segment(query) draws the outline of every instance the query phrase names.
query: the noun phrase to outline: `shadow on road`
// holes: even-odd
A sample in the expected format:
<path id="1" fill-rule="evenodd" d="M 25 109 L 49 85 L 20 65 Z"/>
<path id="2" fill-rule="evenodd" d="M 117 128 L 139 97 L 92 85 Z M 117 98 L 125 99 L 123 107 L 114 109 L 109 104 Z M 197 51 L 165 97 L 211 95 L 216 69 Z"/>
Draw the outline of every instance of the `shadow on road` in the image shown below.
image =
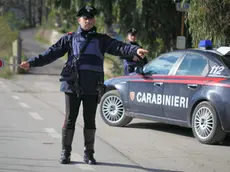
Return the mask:
<path id="1" fill-rule="evenodd" d="M 146 129 L 150 129 L 164 132 L 176 134 L 188 137 L 193 137 L 193 134 L 191 129 L 189 128 L 183 127 L 167 124 L 162 123 L 148 122 L 144 122 L 140 123 L 133 123 L 126 126 L 126 127 L 131 128 Z"/>
<path id="2" fill-rule="evenodd" d="M 134 169 L 145 170 L 149 172 L 183 172 L 181 171 L 176 171 L 166 170 L 154 169 L 150 168 L 146 168 L 136 165 L 123 164 L 119 163 L 115 163 L 101 162 L 97 162 L 97 165 L 95 166 L 105 166 L 116 167 L 129 168 Z M 75 161 L 71 162 L 71 164 L 86 164 L 83 162 L 78 162 Z"/>
<path id="3" fill-rule="evenodd" d="M 166 124 L 162 123 L 148 122 L 144 122 L 140 123 L 133 123 L 126 126 L 128 128 L 148 129 L 150 129 L 165 132 L 180 135 L 188 137 L 194 137 L 191 128 L 182 127 L 174 125 Z M 215 145 L 218 146 L 230 146 L 230 134 L 228 134 L 224 141 L 222 143 Z"/>

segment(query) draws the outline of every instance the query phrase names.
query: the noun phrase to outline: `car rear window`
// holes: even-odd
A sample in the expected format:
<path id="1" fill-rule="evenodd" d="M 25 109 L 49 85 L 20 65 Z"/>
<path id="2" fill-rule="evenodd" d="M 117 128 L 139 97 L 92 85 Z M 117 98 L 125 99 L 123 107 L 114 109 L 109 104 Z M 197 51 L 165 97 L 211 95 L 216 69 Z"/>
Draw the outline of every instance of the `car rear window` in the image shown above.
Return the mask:
<path id="1" fill-rule="evenodd" d="M 226 68 L 227 66 L 229 70 L 230 68 L 230 56 L 219 56 L 219 57 L 221 60 L 226 66 Z"/>
<path id="2" fill-rule="evenodd" d="M 221 56 L 220 54 L 214 53 L 208 53 L 210 54 L 212 59 L 216 59 L 217 60 L 215 64 L 214 62 L 213 65 L 211 62 L 211 68 L 209 72 L 209 74 L 216 74 L 224 76 L 230 76 L 229 69 L 230 71 L 230 56 Z M 221 65 L 224 65 L 224 68 L 221 67 L 219 63 L 221 63 Z M 218 73 L 213 73 L 211 72 L 215 71 Z M 215 61 L 216 60 L 212 61 L 215 62 Z M 226 70 L 223 69 L 225 68 Z"/>

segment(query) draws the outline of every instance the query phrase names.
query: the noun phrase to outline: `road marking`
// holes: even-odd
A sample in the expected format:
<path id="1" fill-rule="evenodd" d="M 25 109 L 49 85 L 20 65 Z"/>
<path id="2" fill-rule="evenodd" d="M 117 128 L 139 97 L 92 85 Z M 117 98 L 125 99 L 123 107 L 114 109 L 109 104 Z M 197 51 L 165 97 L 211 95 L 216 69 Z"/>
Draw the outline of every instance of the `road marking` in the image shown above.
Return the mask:
<path id="1" fill-rule="evenodd" d="M 27 103 L 22 102 L 18 103 L 23 107 L 26 108 L 30 108 L 29 105 L 25 104 Z"/>
<path id="2" fill-rule="evenodd" d="M 17 96 L 14 95 L 11 97 L 17 100 L 21 99 Z"/>
<path id="3" fill-rule="evenodd" d="M 56 139 L 61 139 L 61 135 L 53 128 L 45 128 L 44 130 L 52 137 Z M 79 168 L 86 171 L 94 171 L 96 170 L 89 165 L 87 164 L 78 164 L 78 162 L 75 166 L 78 168 Z M 83 156 L 82 158 L 79 154 L 75 153 L 71 153 L 71 161 L 79 162 L 83 162 Z"/>
<path id="4" fill-rule="evenodd" d="M 36 112 L 29 112 L 29 113 L 34 119 L 39 120 L 43 120 L 43 118 Z"/>
<path id="5" fill-rule="evenodd" d="M 95 169 L 93 169 L 90 165 L 86 164 L 76 164 L 77 167 L 83 170 L 90 171 L 95 171 Z M 83 160 L 83 156 L 82 158 L 79 154 L 75 153 L 72 153 L 71 157 L 71 161 L 82 162 Z"/>
<path id="6" fill-rule="evenodd" d="M 61 135 L 53 128 L 45 128 L 45 131 L 52 137 L 56 139 L 60 139 L 61 137 Z"/>

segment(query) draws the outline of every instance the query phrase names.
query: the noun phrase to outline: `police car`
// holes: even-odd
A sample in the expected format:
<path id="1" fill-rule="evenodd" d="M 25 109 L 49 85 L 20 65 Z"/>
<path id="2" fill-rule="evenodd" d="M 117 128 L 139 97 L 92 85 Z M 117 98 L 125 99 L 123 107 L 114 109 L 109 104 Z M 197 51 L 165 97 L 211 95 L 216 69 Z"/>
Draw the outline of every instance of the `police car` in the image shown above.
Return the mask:
<path id="1" fill-rule="evenodd" d="M 151 61 L 143 67 L 137 67 L 134 74 L 127 76 L 122 76 L 109 79 L 105 81 L 106 91 L 101 100 L 100 109 L 101 116 L 105 123 L 111 126 L 125 126 L 130 123 L 133 118 L 139 118 L 177 125 L 192 128 L 193 134 L 201 143 L 208 144 L 215 144 L 223 141 L 227 133 L 230 132 L 230 47 L 221 47 L 217 49 L 211 49 L 212 44 L 209 40 L 204 40 L 199 43 L 199 48 L 193 49 L 177 50 L 163 54 Z"/>

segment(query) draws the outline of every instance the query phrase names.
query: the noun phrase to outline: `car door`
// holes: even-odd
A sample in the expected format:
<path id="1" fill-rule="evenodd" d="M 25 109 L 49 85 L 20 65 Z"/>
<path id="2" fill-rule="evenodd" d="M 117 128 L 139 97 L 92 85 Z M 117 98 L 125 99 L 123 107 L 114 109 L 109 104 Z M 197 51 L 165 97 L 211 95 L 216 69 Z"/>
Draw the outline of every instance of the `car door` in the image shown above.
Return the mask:
<path id="1" fill-rule="evenodd" d="M 204 79 L 208 72 L 208 59 L 204 56 L 200 54 L 196 53 L 189 52 L 185 56 L 181 62 L 177 69 L 171 77 L 165 80 L 164 85 L 164 101 L 163 110 L 166 117 L 169 118 L 176 120 L 183 121 L 187 121 L 187 117 L 186 115 L 188 112 L 188 108 L 191 98 L 198 92 L 201 87 L 201 83 L 205 80 Z"/>
<path id="2" fill-rule="evenodd" d="M 152 78 L 150 77 L 145 77 L 135 80 L 129 81 L 129 107 L 131 112 L 145 114 L 149 114 L 149 115 L 153 114 L 153 111 L 150 109 L 154 106 L 152 103 L 152 99 L 153 87 Z M 153 107 L 155 108 L 154 115 L 158 115 L 162 113 L 162 111 L 161 107 Z M 164 91 L 158 90 L 154 90 L 157 92 L 162 92 Z"/>
<path id="3" fill-rule="evenodd" d="M 164 117 L 162 106 L 162 101 L 164 86 L 163 82 L 159 80 L 159 77 L 163 77 L 168 75 L 173 68 L 173 67 L 180 57 L 182 57 L 184 53 L 182 52 L 176 52 L 172 53 L 168 53 L 161 56 L 160 57 L 153 60 L 149 63 L 145 65 L 143 71 L 144 75 L 138 79 L 133 80 L 128 82 L 129 86 L 129 103 L 130 111 L 135 113 L 139 113 L 149 115 L 161 117 Z"/>

